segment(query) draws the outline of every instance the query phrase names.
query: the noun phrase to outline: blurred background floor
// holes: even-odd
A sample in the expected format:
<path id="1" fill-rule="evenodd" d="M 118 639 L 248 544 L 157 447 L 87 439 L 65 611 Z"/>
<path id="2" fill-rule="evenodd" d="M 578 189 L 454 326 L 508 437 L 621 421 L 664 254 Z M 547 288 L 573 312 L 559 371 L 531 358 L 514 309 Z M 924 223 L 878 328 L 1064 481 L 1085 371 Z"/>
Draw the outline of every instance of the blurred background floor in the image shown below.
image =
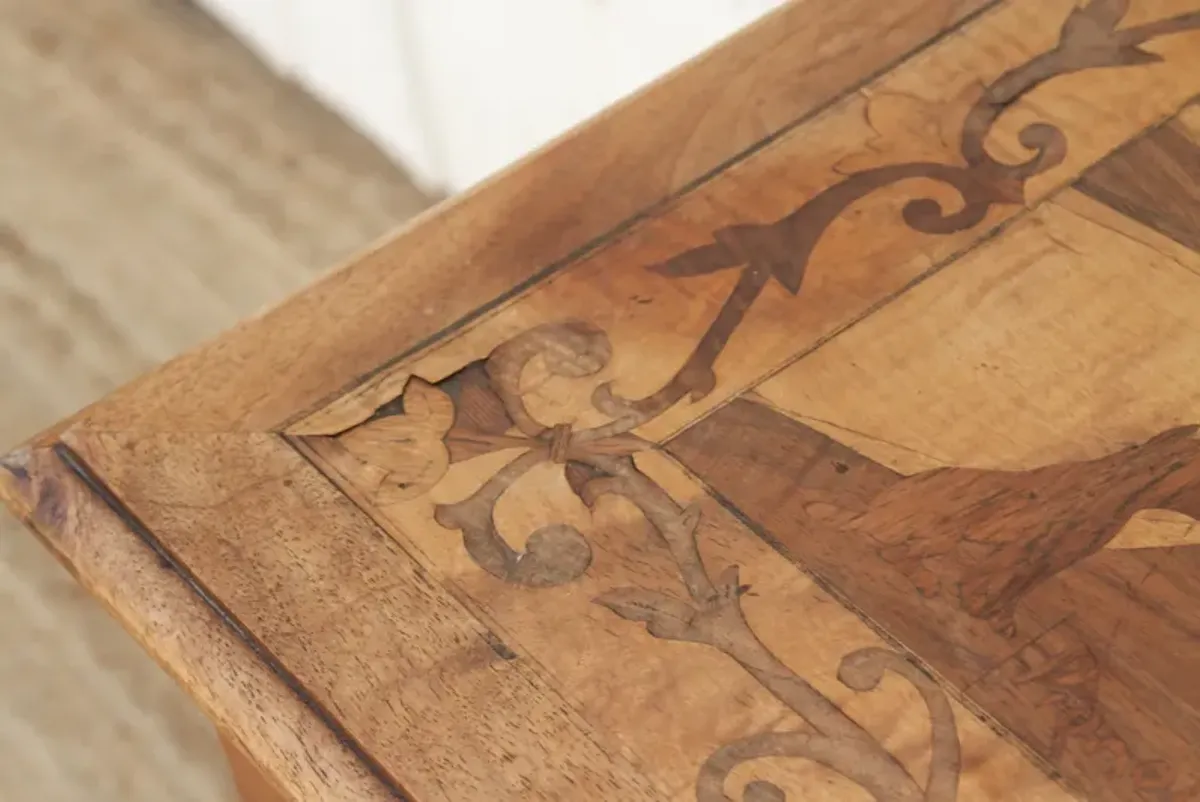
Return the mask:
<path id="1" fill-rule="evenodd" d="M 428 205 L 404 174 L 349 128 L 294 87 L 274 77 L 233 39 L 184 0 L 0 0 L 0 451 L 167 358 L 278 299 Z M 0 800 L 7 802 L 223 802 L 234 798 L 212 732 L 177 688 L 12 519 L 0 512 Z"/>

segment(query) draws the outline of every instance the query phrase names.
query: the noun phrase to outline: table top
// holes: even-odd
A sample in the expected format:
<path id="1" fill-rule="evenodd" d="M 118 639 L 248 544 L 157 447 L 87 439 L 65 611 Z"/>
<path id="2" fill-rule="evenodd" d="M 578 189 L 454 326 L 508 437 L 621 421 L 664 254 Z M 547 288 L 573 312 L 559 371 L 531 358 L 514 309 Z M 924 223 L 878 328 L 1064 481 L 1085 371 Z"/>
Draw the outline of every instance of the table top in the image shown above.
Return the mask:
<path id="1" fill-rule="evenodd" d="M 467 195 L 444 204 L 295 297 L 43 433 L 4 459 L 0 485 L 9 503 L 281 789 L 298 800 L 881 800 L 1095 800 L 1169 802 L 1200 799 L 1200 114 L 1200 7 L 1195 0 L 811 0 L 788 6 Z"/>

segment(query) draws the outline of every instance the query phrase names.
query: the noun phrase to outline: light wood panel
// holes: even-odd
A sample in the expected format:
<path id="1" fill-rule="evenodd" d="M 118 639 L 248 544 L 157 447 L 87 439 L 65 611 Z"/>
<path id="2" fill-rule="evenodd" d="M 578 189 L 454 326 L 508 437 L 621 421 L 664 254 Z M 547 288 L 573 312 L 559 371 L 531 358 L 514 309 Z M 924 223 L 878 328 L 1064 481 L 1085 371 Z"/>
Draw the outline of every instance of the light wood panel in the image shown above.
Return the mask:
<path id="1" fill-rule="evenodd" d="M 782 549 L 820 576 L 1046 758 L 1091 799 L 1189 798 L 1200 785 L 1200 763 L 1190 745 L 1200 732 L 1200 707 L 1188 667 L 1200 665 L 1200 543 L 1190 522 L 1200 517 L 1199 388 L 1192 382 L 1200 349 L 1195 323 L 1200 301 L 1200 256 L 1154 235 L 1136 238 L 1101 223 L 1107 210 L 1071 191 L 1040 208 L 996 240 L 755 389 L 757 400 L 740 400 L 682 434 L 669 449 L 778 540 Z"/>
<path id="2" fill-rule="evenodd" d="M 1159 432 L 1200 419 L 1199 331 L 1194 322 L 1200 290 L 1200 253 L 1135 239 L 1112 227 L 1103 206 L 1071 191 L 1043 206 L 993 242 L 755 389 L 763 398 L 819 429 L 828 422 L 826 431 L 862 453 L 904 471 L 949 464 L 994 469 L 1024 469 L 1031 465 L 1097 458 L 1120 446 L 1141 442 Z M 894 462 L 886 444 L 923 458 L 920 462 Z"/>

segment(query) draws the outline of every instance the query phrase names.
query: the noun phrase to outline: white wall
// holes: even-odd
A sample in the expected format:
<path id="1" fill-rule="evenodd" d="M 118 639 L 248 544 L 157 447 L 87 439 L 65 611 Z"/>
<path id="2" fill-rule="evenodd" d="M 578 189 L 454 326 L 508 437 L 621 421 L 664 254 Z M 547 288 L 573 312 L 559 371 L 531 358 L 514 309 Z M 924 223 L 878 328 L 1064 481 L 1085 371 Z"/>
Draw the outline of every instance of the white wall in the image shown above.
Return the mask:
<path id="1" fill-rule="evenodd" d="M 783 0 L 200 0 L 279 71 L 298 80 L 396 158 L 427 188 L 452 192 L 464 189 L 752 21 Z"/>

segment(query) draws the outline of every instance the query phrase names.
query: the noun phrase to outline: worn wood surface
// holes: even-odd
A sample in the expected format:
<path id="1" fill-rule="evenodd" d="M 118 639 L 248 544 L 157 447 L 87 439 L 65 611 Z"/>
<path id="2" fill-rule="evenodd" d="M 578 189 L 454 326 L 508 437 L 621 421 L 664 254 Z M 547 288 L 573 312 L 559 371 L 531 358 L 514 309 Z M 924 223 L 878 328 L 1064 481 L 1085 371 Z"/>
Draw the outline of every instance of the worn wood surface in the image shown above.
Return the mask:
<path id="1" fill-rule="evenodd" d="M 212 347 L 174 360 L 90 411 L 86 417 L 95 427 L 125 427 L 136 420 L 141 427 L 255 431 L 279 427 L 417 346 L 439 336 L 496 299 L 600 243 L 615 228 L 627 226 L 730 161 L 805 121 L 930 40 L 997 0 L 902 0 L 882 9 L 872 0 L 810 1 L 791 4 L 564 137 L 500 175 L 430 211 L 277 310 L 247 322 Z M 240 377 L 254 373 L 276 377 L 269 385 L 247 385 Z M 201 371 L 210 379 L 198 387 L 192 378 Z M 302 357 L 310 368 L 295 370 Z"/>
<path id="2" fill-rule="evenodd" d="M 6 488 L 37 530 L 188 686 L 278 788 L 298 797 L 345 774 L 383 796 L 424 800 L 627 799 L 765 802 L 789 800 L 1186 802 L 1200 795 L 1200 435 L 1200 253 L 1196 253 L 1200 7 L 1188 0 L 1012 2 L 980 4 L 797 4 L 265 316 L 49 432 L 7 462 Z M 163 608 L 126 583 L 134 553 L 161 566 L 150 587 L 170 598 Z M 268 698 L 293 725 L 285 738 L 243 708 Z M 560 174 L 553 166 L 601 141 L 613 155 Z M 151 613 L 190 623 L 171 639 L 145 627 Z M 199 661 L 207 643 L 241 645 L 224 660 Z M 826 83 L 781 84 L 819 62 Z M 693 129 L 701 98 L 713 105 L 712 128 Z M 880 47 L 856 46 L 887 30 Z"/>
<path id="3" fill-rule="evenodd" d="M 1079 181 L 1078 188 L 1130 217 L 1194 250 L 1200 249 L 1200 128 L 1192 114 L 1166 124 L 1129 144 L 1118 153 L 1098 165 Z"/>
<path id="4" fill-rule="evenodd" d="M 17 451 L 0 462 L 0 490 L 16 514 L 39 535 L 52 552 L 186 690 L 221 731 L 231 733 L 276 784 L 297 800 L 326 799 L 342 802 L 378 802 L 393 797 L 255 653 L 253 648 L 220 618 L 179 574 L 169 569 L 149 544 L 140 538 L 53 451 Z"/>

